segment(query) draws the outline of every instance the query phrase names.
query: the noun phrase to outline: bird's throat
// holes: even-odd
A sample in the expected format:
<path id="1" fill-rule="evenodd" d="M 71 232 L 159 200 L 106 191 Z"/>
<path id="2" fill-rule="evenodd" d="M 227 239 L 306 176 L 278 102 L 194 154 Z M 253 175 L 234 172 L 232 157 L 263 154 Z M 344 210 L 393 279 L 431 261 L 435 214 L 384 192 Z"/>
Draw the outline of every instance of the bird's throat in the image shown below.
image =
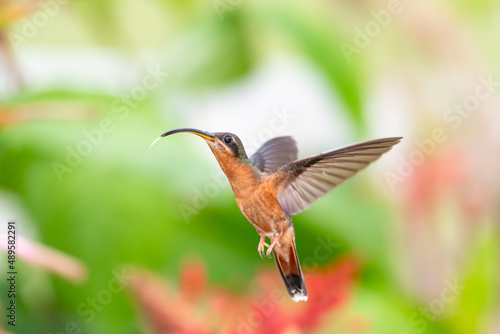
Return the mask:
<path id="1" fill-rule="evenodd" d="M 259 170 L 249 161 L 243 161 L 232 158 L 233 159 L 222 159 L 218 156 L 217 159 L 221 168 L 227 177 L 236 196 L 241 196 L 248 192 L 255 190 L 259 185 L 261 181 L 261 174 Z"/>

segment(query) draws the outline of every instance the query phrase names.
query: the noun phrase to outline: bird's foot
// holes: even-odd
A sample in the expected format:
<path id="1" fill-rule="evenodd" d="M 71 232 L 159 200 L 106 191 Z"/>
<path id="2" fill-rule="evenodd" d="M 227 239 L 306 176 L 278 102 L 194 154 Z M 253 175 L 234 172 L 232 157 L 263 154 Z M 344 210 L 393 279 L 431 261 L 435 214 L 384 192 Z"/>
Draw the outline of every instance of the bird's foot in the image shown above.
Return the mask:
<path id="1" fill-rule="evenodd" d="M 264 246 L 269 247 L 270 247 L 265 241 L 265 237 L 266 237 L 264 233 L 261 233 L 260 236 L 261 236 L 260 241 L 258 247 L 258 252 L 262 259 L 263 257 L 263 255 L 265 251 Z"/>
<path id="2" fill-rule="evenodd" d="M 266 254 L 269 259 L 270 257 L 270 255 L 275 245 L 281 246 L 279 242 L 280 238 L 281 238 L 282 234 L 279 234 L 274 240 L 268 248 Z"/>

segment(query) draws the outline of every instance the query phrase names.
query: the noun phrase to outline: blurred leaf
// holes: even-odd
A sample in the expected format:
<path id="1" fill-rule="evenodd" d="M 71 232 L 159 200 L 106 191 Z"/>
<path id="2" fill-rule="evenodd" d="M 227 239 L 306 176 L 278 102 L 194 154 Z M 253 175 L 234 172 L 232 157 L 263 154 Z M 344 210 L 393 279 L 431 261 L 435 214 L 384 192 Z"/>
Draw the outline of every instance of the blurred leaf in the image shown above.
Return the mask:
<path id="1" fill-rule="evenodd" d="M 266 17 L 268 25 L 279 27 L 286 38 L 290 39 L 319 70 L 326 78 L 334 91 L 339 93 L 347 107 L 348 115 L 356 126 L 358 130 L 363 130 L 365 126 L 362 110 L 360 75 L 355 69 L 354 66 L 349 64 L 345 58 L 339 46 L 341 43 L 340 35 L 321 19 L 311 20 L 303 16 L 301 10 L 295 10 L 292 5 L 288 10 L 278 9 L 274 7 L 266 13 L 262 13 Z"/>

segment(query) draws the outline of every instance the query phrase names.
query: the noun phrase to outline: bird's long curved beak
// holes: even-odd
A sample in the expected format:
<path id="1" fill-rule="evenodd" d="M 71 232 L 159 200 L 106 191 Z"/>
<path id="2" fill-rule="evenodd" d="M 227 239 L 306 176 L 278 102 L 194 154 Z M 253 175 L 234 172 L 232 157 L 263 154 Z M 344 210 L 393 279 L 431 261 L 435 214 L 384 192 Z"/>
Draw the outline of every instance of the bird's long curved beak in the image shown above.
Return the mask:
<path id="1" fill-rule="evenodd" d="M 201 137 L 204 139 L 214 142 L 216 141 L 214 134 L 204 131 L 192 128 L 178 128 L 180 129 L 175 129 L 165 132 L 152 143 L 149 148 L 150 148 L 160 139 L 169 135 L 182 132 L 192 133 Z"/>

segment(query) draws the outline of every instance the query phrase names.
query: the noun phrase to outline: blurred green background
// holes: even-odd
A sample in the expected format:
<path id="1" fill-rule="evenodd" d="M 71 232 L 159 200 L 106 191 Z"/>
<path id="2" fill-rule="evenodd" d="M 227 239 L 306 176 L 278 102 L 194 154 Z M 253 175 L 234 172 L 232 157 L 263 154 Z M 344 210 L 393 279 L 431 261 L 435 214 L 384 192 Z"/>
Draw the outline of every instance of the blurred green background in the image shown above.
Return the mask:
<path id="1" fill-rule="evenodd" d="M 2 328 L 11 333 L 388 333 L 500 333 L 499 254 L 500 80 L 500 3 L 496 1 L 315 1 L 124 1 L 0 1 L 0 231 L 5 245 L 8 219 L 16 220 L 18 237 L 17 326 L 7 325 L 7 280 L 1 279 Z M 297 248 L 304 267 L 317 291 L 336 290 L 336 283 L 322 274 L 326 268 L 337 268 L 347 261 L 357 268 L 336 307 L 298 305 L 284 298 L 274 306 L 277 313 L 259 315 L 247 328 L 237 324 L 255 312 L 255 301 L 268 298 L 256 282 L 267 278 L 276 291 L 284 291 L 273 262 L 257 255 L 258 235 L 238 210 L 230 188 L 206 144 L 194 135 L 177 135 L 160 141 L 148 151 L 151 142 L 166 130 L 189 126 L 209 131 L 229 131 L 239 135 L 250 155 L 271 136 L 291 135 L 297 140 L 300 158 L 358 141 L 400 135 L 405 140 L 378 162 L 294 218 Z M 321 320 L 308 327 L 282 315 L 291 310 L 321 314 Z M 146 278 L 116 278 L 129 268 L 155 278 L 162 288 L 154 288 Z M 280 320 L 279 331 L 268 326 L 268 317 Z M 243 311 L 224 318 L 224 307 Z M 7 254 L 0 262 L 3 275 L 7 277 Z M 217 296 L 229 295 L 223 308 Z M 325 242 L 336 245 L 323 255 Z"/>

